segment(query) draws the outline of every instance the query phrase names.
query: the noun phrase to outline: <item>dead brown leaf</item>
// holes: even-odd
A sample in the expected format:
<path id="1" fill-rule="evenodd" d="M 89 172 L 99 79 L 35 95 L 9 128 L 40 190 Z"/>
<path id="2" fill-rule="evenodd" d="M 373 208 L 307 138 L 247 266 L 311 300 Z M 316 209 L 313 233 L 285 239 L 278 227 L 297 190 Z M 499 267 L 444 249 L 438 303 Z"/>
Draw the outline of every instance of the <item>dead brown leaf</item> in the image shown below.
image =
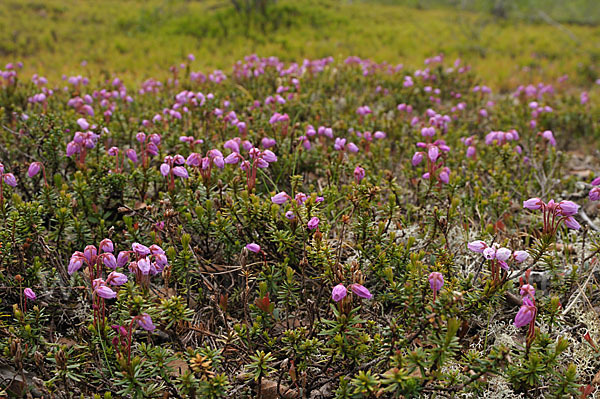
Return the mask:
<path id="1" fill-rule="evenodd" d="M 185 372 L 189 370 L 189 367 L 187 362 L 181 359 L 177 359 L 168 363 L 168 366 L 174 369 L 172 373 L 173 376 L 180 376 L 184 374 Z"/>
<path id="2" fill-rule="evenodd" d="M 299 394 L 296 390 L 290 389 L 284 385 L 280 385 L 279 390 L 281 397 L 278 393 L 277 386 L 278 385 L 276 381 L 268 380 L 266 379 L 262 381 L 261 388 L 261 392 L 260 399 L 280 399 L 278 398 L 287 399 L 292 399 L 299 398 Z"/>
<path id="3" fill-rule="evenodd" d="M 72 347 L 76 345 L 78 345 L 78 343 L 72 339 L 64 337 L 62 337 L 57 340 L 57 344 L 62 345 L 64 345 L 68 347 Z"/>

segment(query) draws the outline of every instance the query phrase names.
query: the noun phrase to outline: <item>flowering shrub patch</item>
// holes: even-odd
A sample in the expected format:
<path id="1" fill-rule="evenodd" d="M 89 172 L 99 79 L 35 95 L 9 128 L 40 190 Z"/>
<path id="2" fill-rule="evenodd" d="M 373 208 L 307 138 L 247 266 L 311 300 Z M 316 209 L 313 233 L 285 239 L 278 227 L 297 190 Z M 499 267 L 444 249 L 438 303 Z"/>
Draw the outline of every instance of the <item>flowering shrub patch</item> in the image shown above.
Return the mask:
<path id="1" fill-rule="evenodd" d="M 150 79 L 129 87 L 118 78 L 70 76 L 54 83 L 40 76 L 24 77 L 18 63 L 0 70 L 0 173 L 1 385 L 5 395 L 57 397 L 340 398 L 411 397 L 587 397 L 595 392 L 600 368 L 597 269 L 600 246 L 597 203 L 600 197 L 598 154 L 587 157 L 585 174 L 577 167 L 578 157 L 566 151 L 583 132 L 591 144 L 598 137 L 600 113 L 590 97 L 563 85 L 527 83 L 510 93 L 495 93 L 465 64 L 435 55 L 418 70 L 353 57 L 335 61 L 332 57 L 287 64 L 274 57 L 247 56 L 229 71 L 196 72 L 191 54 L 165 81 Z"/>

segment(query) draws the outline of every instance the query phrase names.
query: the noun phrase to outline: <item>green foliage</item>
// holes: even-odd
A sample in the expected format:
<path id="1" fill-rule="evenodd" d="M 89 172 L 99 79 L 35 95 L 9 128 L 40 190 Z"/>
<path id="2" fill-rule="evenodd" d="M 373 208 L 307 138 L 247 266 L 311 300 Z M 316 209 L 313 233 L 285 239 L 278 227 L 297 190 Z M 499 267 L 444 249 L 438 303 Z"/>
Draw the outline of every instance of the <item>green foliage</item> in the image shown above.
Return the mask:
<path id="1" fill-rule="evenodd" d="M 144 81 L 139 87 L 95 74 L 89 84 L 67 82 L 42 104 L 27 101 L 56 82 L 35 86 L 18 67 L 16 80 L 2 80 L 0 147 L 3 169 L 0 190 L 0 332 L 0 359 L 16 377 L 27 379 L 27 392 L 9 392 L 17 397 L 38 391 L 44 396 L 146 397 L 253 398 L 271 393 L 345 398 L 528 395 L 543 397 L 572 397 L 589 384 L 600 364 L 598 326 L 585 311 L 599 302 L 595 277 L 600 235 L 594 229 L 598 213 L 588 195 L 599 162 L 590 156 L 583 172 L 569 149 L 585 141 L 589 152 L 600 135 L 597 89 L 591 87 L 589 103 L 570 85 L 530 86 L 509 94 L 492 91 L 470 69 L 434 57 L 421 71 L 356 58 L 311 60 L 300 64 L 250 57 L 226 71 L 227 79 L 192 77 L 189 59 L 167 79 Z M 204 5 L 173 3 L 148 14 L 140 3 L 116 20 L 136 40 L 149 32 L 193 36 L 195 16 L 183 11 Z M 280 16 L 285 28 L 252 12 L 248 33 L 261 29 L 272 35 L 306 29 L 303 24 L 283 18 L 298 12 L 299 22 L 316 12 L 332 30 L 360 6 L 320 4 L 327 12 L 305 10 L 304 5 L 281 2 L 266 8 L 268 18 Z M 566 228 L 566 217 L 523 208 L 523 201 L 540 196 L 546 203 L 569 199 L 583 205 L 573 217 L 584 226 L 578 231 Z M 232 40 L 242 35 L 241 16 L 228 8 L 215 11 Z M 73 12 L 47 4 L 40 9 L 57 16 Z M 486 257 L 466 245 L 476 240 L 485 241 Z M 533 317 L 517 329 L 515 321 L 523 312 Z M 527 282 L 535 287 L 536 295 L 519 292 Z M 556 147 L 543 132 L 552 128 Z M 518 259 L 516 251 L 528 251 L 528 259 Z M 290 118 L 275 122 L 275 111 Z M 197 17 L 210 27 L 210 15 Z M 490 131 L 506 139 L 489 140 Z M 87 103 L 94 113 L 76 107 Z M 206 38 L 218 41 L 222 31 Z M 188 31 L 172 34 L 174 26 Z"/>
<path id="2" fill-rule="evenodd" d="M 513 88 L 524 79 L 556 78 L 567 72 L 579 84 L 588 84 L 598 77 L 597 65 L 600 54 L 594 43 L 598 43 L 598 4 L 595 0 L 559 1 L 525 1 L 373 0 L 349 2 L 307 0 L 300 2 L 285 0 L 263 7 L 269 1 L 234 1 L 240 11 L 230 2 L 170 0 L 106 0 L 101 3 L 93 1 L 35 0 L 28 1 L 8 0 L 0 3 L 0 33 L 5 39 L 0 46 L 0 59 L 4 63 L 23 60 L 29 73 L 40 72 L 55 78 L 72 73 L 81 61 L 87 61 L 85 71 L 106 77 L 113 71 L 132 79 L 156 75 L 167 76 L 164 72 L 173 61 L 192 51 L 197 57 L 197 67 L 205 70 L 226 67 L 245 56 L 249 49 L 261 55 L 277 55 L 286 60 L 323 57 L 331 54 L 341 57 L 353 55 L 410 64 L 443 50 L 450 57 L 465 57 L 477 66 L 482 76 L 498 87 Z M 69 52 L 61 51 L 68 46 Z"/>

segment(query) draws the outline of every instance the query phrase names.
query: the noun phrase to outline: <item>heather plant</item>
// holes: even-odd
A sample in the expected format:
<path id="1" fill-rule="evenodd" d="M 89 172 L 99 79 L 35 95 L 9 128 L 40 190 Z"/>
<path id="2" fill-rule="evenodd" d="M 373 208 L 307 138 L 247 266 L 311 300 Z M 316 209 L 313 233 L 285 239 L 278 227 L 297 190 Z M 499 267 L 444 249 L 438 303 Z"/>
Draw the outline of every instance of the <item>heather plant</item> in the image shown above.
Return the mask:
<path id="1" fill-rule="evenodd" d="M 16 67 L 6 68 L 1 82 L 0 254 L 2 363 L 12 382 L 1 382 L 6 395 L 23 396 L 262 398 L 487 397 L 585 397 L 595 394 L 600 324 L 597 319 L 596 267 L 600 250 L 598 157 L 591 157 L 585 178 L 572 173 L 576 156 L 568 152 L 569 132 L 582 122 L 597 135 L 599 114 L 592 87 L 584 97 L 560 83 L 524 84 L 511 93 L 494 92 L 461 60 L 448 62 L 441 54 L 428 58 L 418 70 L 356 57 L 285 62 L 273 57 L 248 56 L 228 70 L 196 71 L 193 54 L 169 70 L 167 79 L 148 78 L 135 87 L 114 76 L 73 76 L 57 83 L 37 75 L 29 81 Z"/>

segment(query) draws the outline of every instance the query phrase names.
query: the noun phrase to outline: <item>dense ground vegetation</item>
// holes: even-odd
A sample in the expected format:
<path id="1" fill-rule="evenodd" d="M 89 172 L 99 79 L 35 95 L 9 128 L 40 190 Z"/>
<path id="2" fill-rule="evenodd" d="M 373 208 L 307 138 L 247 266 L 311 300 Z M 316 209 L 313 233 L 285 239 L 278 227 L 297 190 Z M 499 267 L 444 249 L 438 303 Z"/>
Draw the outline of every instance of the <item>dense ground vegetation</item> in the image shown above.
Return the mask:
<path id="1" fill-rule="evenodd" d="M 598 3 L 591 0 L 467 1 L 441 0 L 295 1 L 123 1 L 5 0 L 0 7 L 0 119 L 0 397 L 394 398 L 413 397 L 594 397 L 600 380 L 600 269 L 600 93 Z M 258 5 L 244 13 L 243 4 Z"/>
<path id="2" fill-rule="evenodd" d="M 23 60 L 28 75 L 42 72 L 53 80 L 74 72 L 73 66 L 85 61 L 84 71 L 92 78 L 117 72 L 126 82 L 135 83 L 149 76 L 166 78 L 165 72 L 174 60 L 182 58 L 193 49 L 200 67 L 225 69 L 248 54 L 275 55 L 286 62 L 335 56 L 338 60 L 354 55 L 381 61 L 401 62 L 412 68 L 420 67 L 422 59 L 442 51 L 449 57 L 467 58 L 490 87 L 513 90 L 523 81 L 536 83 L 569 74 L 571 84 L 586 86 L 593 82 L 600 59 L 600 3 L 595 0 L 504 0 L 369 0 L 361 1 L 305 0 L 301 1 L 279 0 L 263 14 L 255 13 L 248 15 L 235 12 L 230 1 L 218 0 L 188 1 L 180 0 L 5 0 L 0 3 L 0 60 L 3 64 L 16 60 Z"/>
<path id="3" fill-rule="evenodd" d="M 0 254 L 2 386 L 11 395 L 134 397 L 270 397 L 351 398 L 471 395 L 562 397 L 592 394 L 595 389 L 600 335 L 596 265 L 600 246 L 595 202 L 600 197 L 598 155 L 591 147 L 576 154 L 566 151 L 578 136 L 591 144 L 599 132 L 597 104 L 590 100 L 598 88 L 592 85 L 584 92 L 572 90 L 564 80 L 533 85 L 526 82 L 508 95 L 492 91 L 465 63 L 434 55 L 417 70 L 352 57 L 285 63 L 275 58 L 246 57 L 226 71 L 197 72 L 192 54 L 170 69 L 170 78 L 127 85 L 117 77 L 69 76 L 57 81 L 24 75 L 18 62 L 2 70 L 1 104 Z"/>

